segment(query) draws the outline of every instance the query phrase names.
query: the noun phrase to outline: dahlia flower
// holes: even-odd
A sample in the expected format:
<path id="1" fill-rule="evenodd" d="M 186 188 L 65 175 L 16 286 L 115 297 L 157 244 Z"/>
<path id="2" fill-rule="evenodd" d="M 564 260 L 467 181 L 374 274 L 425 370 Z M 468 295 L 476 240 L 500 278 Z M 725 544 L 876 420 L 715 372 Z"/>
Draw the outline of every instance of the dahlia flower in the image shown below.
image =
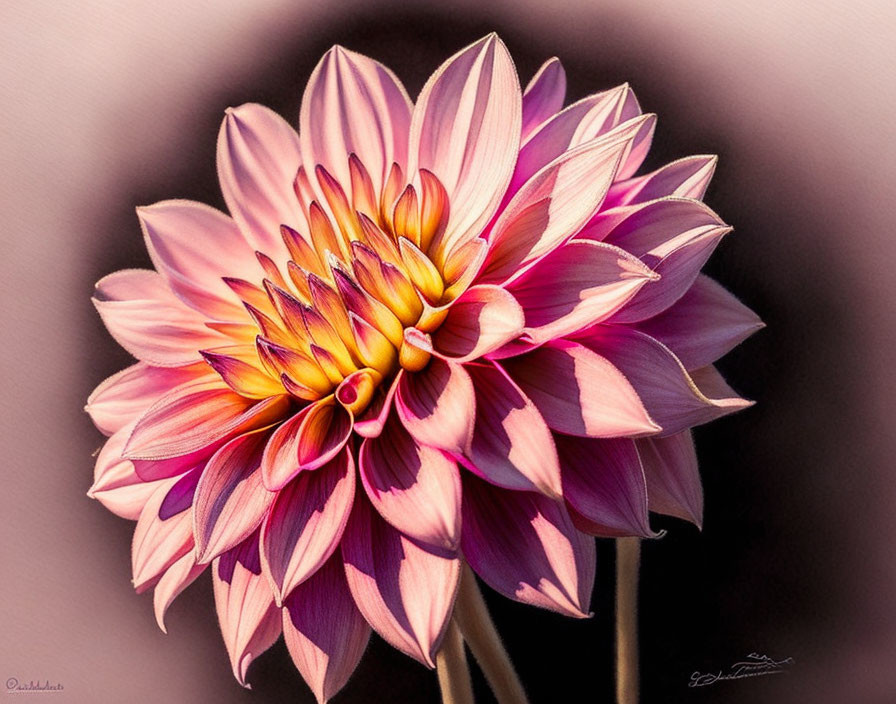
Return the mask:
<path id="1" fill-rule="evenodd" d="M 715 167 L 715 156 L 694 156 L 636 176 L 651 141 L 656 117 L 643 113 L 627 84 L 564 106 L 565 76 L 559 60 L 548 60 L 524 91 L 502 40 L 493 34 L 456 53 L 431 76 L 415 103 L 387 67 L 338 46 L 328 51 L 310 76 L 296 129 L 274 112 L 254 103 L 227 110 L 217 144 L 217 170 L 229 215 L 199 203 L 176 199 L 137 209 L 154 270 L 124 270 L 99 281 L 93 301 L 111 336 L 139 361 L 98 385 L 86 408 L 107 440 L 97 460 L 91 496 L 135 524 L 132 579 L 138 592 L 152 588 L 159 626 L 171 601 L 208 568 L 223 636 L 235 678 L 245 686 L 248 665 L 283 634 L 294 663 L 321 703 L 341 689 L 362 656 L 372 629 L 394 647 L 432 668 L 450 622 L 464 563 L 491 588 L 512 599 L 580 618 L 588 615 L 595 568 L 595 536 L 653 536 L 648 510 L 701 522 L 702 494 L 689 428 L 750 405 L 727 386 L 712 363 L 761 325 L 756 316 L 699 270 L 730 227 L 700 201 Z"/>

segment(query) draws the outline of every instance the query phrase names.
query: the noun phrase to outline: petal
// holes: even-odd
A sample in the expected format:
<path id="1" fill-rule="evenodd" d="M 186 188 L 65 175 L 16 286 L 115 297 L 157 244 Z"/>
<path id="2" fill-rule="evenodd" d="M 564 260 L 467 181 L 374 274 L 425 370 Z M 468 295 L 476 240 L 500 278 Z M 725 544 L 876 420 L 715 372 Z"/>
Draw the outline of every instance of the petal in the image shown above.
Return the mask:
<path id="1" fill-rule="evenodd" d="M 137 209 L 147 248 L 156 268 L 166 279 L 171 290 L 188 305 L 212 319 L 223 320 L 242 320 L 247 316 L 238 298 L 221 278 L 226 276 L 255 280 L 263 273 L 258 266 L 251 247 L 243 236 L 235 222 L 220 211 L 200 203 L 184 200 L 170 200 Z"/>
<path id="2" fill-rule="evenodd" d="M 261 530 L 261 557 L 263 570 L 269 575 L 278 604 L 298 585 L 315 573 L 334 552 L 343 533 L 353 502 L 355 491 L 355 468 L 351 453 L 346 449 L 317 471 L 303 472 L 280 491 Z"/>
<path id="3" fill-rule="evenodd" d="M 652 421 L 635 390 L 620 371 L 606 359 L 577 343 L 558 339 L 524 355 L 503 360 L 502 365 L 522 390 L 533 402 L 550 428 L 565 434 L 592 437 L 631 437 L 659 432 L 661 428 Z"/>
<path id="4" fill-rule="evenodd" d="M 335 556 L 303 584 L 299 585 L 286 601 L 283 613 L 283 629 L 285 642 L 295 664 L 320 704 L 325 703 L 343 687 L 359 663 L 369 640 L 370 628 L 357 608 L 348 588 L 340 556 Z"/>
<path id="5" fill-rule="evenodd" d="M 280 234 L 280 226 L 285 225 L 304 233 L 308 232 L 307 223 L 295 194 L 293 184 L 302 160 L 298 136 L 295 131 L 283 118 L 264 106 L 249 103 L 227 111 L 219 133 L 217 147 L 217 169 L 223 195 L 228 208 L 251 248 L 265 253 L 279 263 L 286 258 L 287 251 Z"/>
<path id="6" fill-rule="evenodd" d="M 706 276 L 699 275 L 687 293 L 663 313 L 637 324 L 636 328 L 656 339 L 671 349 L 687 369 L 696 369 L 716 361 L 753 333 L 765 326 L 755 313 L 741 303 L 718 283 Z"/>
<path id="7" fill-rule="evenodd" d="M 514 194 L 519 187 L 545 166 L 565 152 L 613 132 L 628 131 L 636 125 L 631 138 L 645 139 L 644 130 L 652 130 L 655 119 L 652 115 L 641 117 L 641 110 L 628 84 L 584 98 L 570 105 L 539 126 L 521 147 L 509 191 Z M 617 130 L 624 123 L 624 128 Z"/>
<path id="8" fill-rule="evenodd" d="M 683 199 L 667 198 L 640 206 L 635 206 L 631 213 L 602 237 L 602 241 L 622 248 L 639 258 L 660 276 L 659 282 L 642 290 L 622 309 L 613 316 L 613 322 L 630 323 L 646 319 L 658 314 L 672 305 L 688 290 L 721 238 L 731 230 L 714 212 L 698 201 Z M 590 229 L 586 228 L 578 238 L 591 239 Z"/>
<path id="9" fill-rule="evenodd" d="M 380 386 L 367 410 L 354 422 L 354 431 L 364 438 L 376 437 L 381 433 L 392 407 L 392 402 L 404 374 L 404 370 L 399 370 L 390 387 L 384 391 L 382 385 Z"/>
<path id="10" fill-rule="evenodd" d="M 111 435 L 137 419 L 141 415 L 157 400 L 177 386 L 211 374 L 206 365 L 200 364 L 173 368 L 155 367 L 139 362 L 106 379 L 97 386 L 88 399 L 85 409 L 99 430 L 107 435 Z"/>
<path id="11" fill-rule="evenodd" d="M 276 495 L 263 487 L 259 469 L 263 450 L 269 436 L 265 428 L 236 437 L 225 445 L 209 460 L 196 489 L 193 508 L 193 522 L 196 545 L 197 562 L 205 563 L 233 548 L 253 533 L 265 517 Z"/>
<path id="12" fill-rule="evenodd" d="M 525 89 L 522 100 L 522 126 L 521 131 L 523 142 L 543 122 L 562 109 L 566 91 L 566 74 L 558 58 L 554 57 L 544 63 Z"/>
<path id="13" fill-rule="evenodd" d="M 175 496 L 185 490 L 190 500 L 200 473 L 194 472 L 187 475 L 166 480 L 159 485 L 145 506 L 136 525 L 132 543 L 132 560 L 133 584 L 139 594 L 149 586 L 178 559 L 193 549 L 193 539 L 191 513 L 187 510 L 191 504 L 179 506 L 180 510 L 175 512 L 162 510 L 173 491 Z"/>
<path id="14" fill-rule="evenodd" d="M 598 325 L 577 340 L 593 351 L 609 360 L 628 380 L 637 392 L 650 416 L 662 429 L 662 435 L 670 435 L 750 406 L 753 402 L 737 397 L 720 379 L 717 373 L 709 368 L 699 379 L 697 372 L 690 376 L 670 350 L 649 336 L 626 327 Z"/>
<path id="15" fill-rule="evenodd" d="M 355 602 L 367 621 L 388 643 L 431 668 L 452 612 L 460 575 L 460 560 L 455 557 L 444 557 L 421 547 L 386 523 L 370 506 L 366 498 L 359 498 L 355 504 L 341 544 L 348 584 Z"/>
<path id="16" fill-rule="evenodd" d="M 189 552 L 178 559 L 167 569 L 158 582 L 153 592 L 154 611 L 158 625 L 163 632 L 168 633 L 164 620 L 168 608 L 177 596 L 208 568 L 205 564 L 197 564 L 195 560 L 195 554 Z"/>
<path id="17" fill-rule="evenodd" d="M 97 457 L 94 473 L 94 482 L 87 494 L 91 498 L 97 499 L 109 510 L 121 517 L 137 521 L 144 507 L 158 486 L 158 482 L 145 482 L 135 471 L 133 462 L 122 457 L 124 447 L 133 429 L 133 422 L 119 430 L 108 439 Z"/>
<path id="18" fill-rule="evenodd" d="M 282 630 L 281 610 L 275 605 L 268 580 L 262 575 L 258 554 L 258 534 L 256 533 L 240 545 L 217 558 L 213 564 L 213 583 L 216 608 L 223 637 L 230 659 L 234 676 L 242 686 L 251 689 L 246 680 L 246 674 L 249 666 L 254 659 L 274 644 Z"/>
<path id="19" fill-rule="evenodd" d="M 642 203 L 669 196 L 702 200 L 717 165 L 718 157 L 710 155 L 699 155 L 677 160 L 649 174 L 616 183 L 612 186 L 605 202 L 605 208 Z"/>
<path id="20" fill-rule="evenodd" d="M 303 155 L 309 168 L 320 164 L 341 184 L 349 184 L 351 180 L 348 159 L 354 152 L 369 174 L 376 194 L 380 192 L 392 162 L 405 167 L 410 126 L 411 102 L 404 88 L 392 72 L 380 63 L 336 45 L 326 53 L 312 73 L 303 96 L 299 120 Z"/>
<path id="21" fill-rule="evenodd" d="M 438 246 L 443 253 L 449 252 L 454 246 L 478 235 L 494 215 L 512 175 L 519 145 L 521 121 L 521 94 L 515 69 L 507 49 L 498 37 L 493 33 L 457 53 L 441 66 L 426 83 L 415 105 L 410 132 L 410 173 L 414 174 L 421 168 L 431 171 L 446 188 L 450 205 L 448 223 Z"/>
<path id="22" fill-rule="evenodd" d="M 284 487 L 300 470 L 298 458 L 299 432 L 302 424 L 311 409 L 310 405 L 282 424 L 274 431 L 264 450 L 261 466 L 262 478 L 265 487 L 270 491 L 277 491 Z"/>
<path id="23" fill-rule="evenodd" d="M 633 299 L 644 284 L 657 285 L 656 275 L 640 261 L 620 248 L 596 242 L 573 241 L 555 250 L 538 262 L 510 285 L 509 290 L 524 309 L 527 337 L 533 345 L 574 332 L 609 317 Z"/>
<path id="24" fill-rule="evenodd" d="M 496 366 L 472 365 L 468 368 L 476 393 L 476 418 L 472 443 L 465 455 L 465 465 L 491 483 L 511 489 L 540 491 L 555 498 L 561 495 L 560 468 L 551 432 L 531 400 Z"/>
<path id="25" fill-rule="evenodd" d="M 524 320 L 523 312 L 514 297 L 502 288 L 490 285 L 472 286 L 451 305 L 444 321 L 433 336 L 433 351 L 456 362 L 463 362 L 481 357 L 519 336 L 523 330 Z"/>
<path id="26" fill-rule="evenodd" d="M 269 424 L 281 417 L 289 403 L 286 396 L 273 397 L 257 402 L 237 395 L 218 380 L 183 385 L 160 399 L 140 418 L 125 449 L 125 455 L 132 459 L 161 460 L 188 454 L 208 446 L 215 442 L 255 428 Z"/>
<path id="27" fill-rule="evenodd" d="M 503 490 L 464 474 L 464 489 L 462 549 L 465 558 L 472 568 L 489 586 L 509 598 L 576 617 L 587 617 L 595 572 L 595 547 L 593 539 L 580 533 L 573 525 L 562 503 L 532 492 Z"/>
<path id="28" fill-rule="evenodd" d="M 462 365 L 432 358 L 426 368 L 416 373 L 403 375 L 399 385 L 396 406 L 398 415 L 407 430 L 418 443 L 460 454 L 471 442 L 475 413 L 475 397 L 472 382 Z"/>
<path id="29" fill-rule="evenodd" d="M 254 399 L 263 399 L 283 393 L 284 389 L 278 378 L 266 370 L 260 359 L 255 345 L 237 345 L 199 351 L 208 364 L 215 370 L 225 383 L 239 395 Z"/>
<path id="30" fill-rule="evenodd" d="M 691 431 L 684 431 L 667 437 L 647 438 L 636 441 L 637 450 L 642 462 L 647 483 L 648 504 L 651 511 L 681 518 L 702 527 L 703 511 L 703 495 L 696 454 Z"/>
<path id="31" fill-rule="evenodd" d="M 601 526 L 614 536 L 628 535 L 646 537 L 657 537 L 650 527 L 648 516 L 648 495 L 645 477 L 634 441 L 622 439 L 606 439 L 578 438 L 556 435 L 555 439 L 562 468 L 564 498 L 571 507 L 588 520 Z"/>
<path id="32" fill-rule="evenodd" d="M 478 280 L 495 283 L 505 281 L 527 265 L 556 248 L 578 231 L 599 209 L 616 173 L 617 167 L 631 140 L 619 139 L 607 143 L 602 140 L 592 141 L 562 155 L 537 173 L 522 186 L 501 214 L 494 226 L 489 240 L 490 246 L 483 271 Z"/>
<path id="33" fill-rule="evenodd" d="M 460 533 L 461 486 L 457 465 L 438 450 L 418 444 L 404 428 L 396 416 L 391 415 L 380 437 L 366 439 L 361 446 L 359 457 L 360 474 L 363 486 L 373 506 L 382 517 L 405 535 L 424 543 L 449 550 L 456 549 Z"/>
<path id="34" fill-rule="evenodd" d="M 172 293 L 161 276 L 155 272 L 140 270 L 123 270 L 105 277 L 97 283 L 93 302 L 109 332 L 121 346 L 138 359 L 157 366 L 168 367 L 184 366 L 202 360 L 197 350 L 222 344 L 226 338 L 205 326 L 205 316 L 187 306 Z"/>

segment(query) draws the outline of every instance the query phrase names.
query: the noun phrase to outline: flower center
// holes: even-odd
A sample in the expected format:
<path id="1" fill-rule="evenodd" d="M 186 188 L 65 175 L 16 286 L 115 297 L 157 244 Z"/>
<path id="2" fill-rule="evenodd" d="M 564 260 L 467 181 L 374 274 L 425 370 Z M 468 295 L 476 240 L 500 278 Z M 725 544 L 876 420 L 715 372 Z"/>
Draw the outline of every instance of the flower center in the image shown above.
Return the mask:
<path id="1" fill-rule="evenodd" d="M 255 253 L 266 275 L 259 285 L 239 279 L 224 279 L 243 301 L 258 330 L 242 332 L 254 335 L 259 371 L 280 382 L 288 393 L 310 402 L 331 394 L 351 412 L 360 413 L 369 404 L 380 383 L 393 377 L 401 367 L 416 372 L 427 365 L 431 353 L 409 342 L 404 332 L 411 327 L 425 334 L 434 332 L 445 318 L 448 306 L 469 284 L 472 259 L 467 252 L 450 251 L 444 237 L 448 215 L 448 199 L 444 187 L 432 173 L 421 169 L 415 182 L 406 185 L 401 167 L 394 163 L 378 194 L 367 170 L 355 155 L 349 156 L 350 183 L 346 189 L 322 166 L 315 167 L 316 190 L 302 167 L 295 178 L 295 193 L 308 222 L 308 232 L 299 232 L 283 224 L 280 231 L 290 258 L 279 264 L 262 252 Z"/>

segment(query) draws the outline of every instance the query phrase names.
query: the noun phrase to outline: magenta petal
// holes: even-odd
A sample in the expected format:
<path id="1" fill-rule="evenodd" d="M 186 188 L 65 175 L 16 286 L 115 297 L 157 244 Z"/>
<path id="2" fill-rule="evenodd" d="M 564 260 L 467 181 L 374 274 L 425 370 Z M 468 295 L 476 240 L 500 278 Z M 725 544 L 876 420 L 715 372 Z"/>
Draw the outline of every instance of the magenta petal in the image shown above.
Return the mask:
<path id="1" fill-rule="evenodd" d="M 561 493 L 560 468 L 551 432 L 533 403 L 505 373 L 494 365 L 469 365 L 468 369 L 476 392 L 476 417 L 473 440 L 462 461 L 467 467 L 493 484 L 510 489 L 539 491 L 557 498 Z"/>
<path id="2" fill-rule="evenodd" d="M 714 173 L 718 159 L 716 156 L 694 156 L 677 160 L 649 174 L 616 183 L 611 188 L 605 203 L 605 208 L 642 203 L 669 196 L 701 200 Z"/>
<path id="3" fill-rule="evenodd" d="M 523 142 L 543 122 L 562 109 L 566 91 L 566 75 L 561 63 L 558 58 L 554 57 L 545 62 L 527 86 L 523 94 L 522 103 L 522 127 L 521 132 Z"/>
<path id="4" fill-rule="evenodd" d="M 495 34 L 491 34 L 454 55 L 437 70 L 423 88 L 414 108 L 410 134 L 410 167 L 412 175 L 422 168 L 434 173 L 446 189 L 451 206 L 447 225 L 441 245 L 444 252 L 450 252 L 454 245 L 479 235 L 495 213 L 511 177 L 519 146 L 521 118 L 521 95 L 516 72 L 506 47 Z"/>
<path id="5" fill-rule="evenodd" d="M 659 432 L 661 428 L 652 421 L 635 390 L 622 373 L 606 359 L 577 343 L 565 340 L 555 340 L 527 354 L 503 360 L 502 365 L 523 391 L 533 402 L 550 428 L 565 434 L 592 437 L 632 437 Z"/>
<path id="6" fill-rule="evenodd" d="M 155 272 L 140 270 L 123 270 L 105 277 L 97 283 L 93 302 L 109 332 L 121 346 L 138 359 L 157 366 L 168 367 L 186 366 L 202 360 L 197 350 L 220 345 L 225 338 L 205 326 L 206 317 L 187 306 L 172 293 L 161 276 Z"/>
<path id="7" fill-rule="evenodd" d="M 649 335 L 669 347 L 687 369 L 695 369 L 715 362 L 742 341 L 764 326 L 758 316 L 740 302 L 719 284 L 708 277 L 700 275 L 688 291 L 673 305 L 662 313 L 636 325 L 637 329 Z"/>
<path id="8" fill-rule="evenodd" d="M 317 571 L 335 550 L 343 533 L 353 502 L 355 491 L 355 468 L 351 453 L 346 449 L 324 466 L 313 472 L 303 472 L 277 493 L 277 497 L 261 529 L 262 564 L 274 587 L 274 596 L 279 604 L 298 585 Z"/>
<path id="9" fill-rule="evenodd" d="M 562 503 L 532 492 L 503 490 L 464 474 L 464 489 L 462 546 L 464 557 L 477 574 L 492 588 L 512 599 L 576 617 L 587 617 L 595 573 L 595 547 L 593 539 L 580 533 L 573 525 Z"/>
<path id="10" fill-rule="evenodd" d="M 663 436 L 673 434 L 692 426 L 702 424 L 752 405 L 750 401 L 737 397 L 711 367 L 689 374 L 670 350 L 649 336 L 627 327 L 599 325 L 584 333 L 578 341 L 610 361 L 628 380 L 637 392 L 650 416 L 661 427 Z"/>
<path id="11" fill-rule="evenodd" d="M 143 509 L 135 529 L 132 544 L 132 558 L 133 584 L 138 593 L 142 592 L 178 559 L 193 549 L 193 538 L 191 514 L 188 510 L 199 472 L 166 480 L 159 485 Z M 163 511 L 166 502 L 172 504 L 170 497 L 173 491 L 178 510 L 170 506 Z M 186 489 L 186 502 L 178 500 L 184 497 L 183 489 Z"/>
<path id="12" fill-rule="evenodd" d="M 246 279 L 257 278 L 263 274 L 255 259 L 252 248 L 247 242 L 234 221 L 216 209 L 197 202 L 182 200 L 170 200 L 137 209 L 147 248 L 156 268 L 166 279 L 171 290 L 188 305 L 212 319 L 219 320 L 242 320 L 246 318 L 246 312 L 238 298 L 222 279 L 224 275 Z"/>
<path id="13" fill-rule="evenodd" d="M 595 242 L 573 241 L 555 250 L 538 262 L 509 285 L 510 291 L 525 311 L 527 337 L 533 343 L 538 344 L 576 331 L 612 316 L 630 301 L 646 283 L 646 288 L 657 285 L 656 275 L 640 261 L 620 248 Z"/>
<path id="14" fill-rule="evenodd" d="M 165 572 L 159 580 L 153 592 L 154 611 L 158 625 L 163 632 L 168 633 L 164 620 L 168 608 L 177 596 L 197 578 L 209 566 L 205 564 L 196 564 L 194 552 L 188 552 L 173 563 Z"/>
<path id="15" fill-rule="evenodd" d="M 355 602 L 367 621 L 388 643 L 431 668 L 452 612 L 460 575 L 460 560 L 455 557 L 444 557 L 423 548 L 385 522 L 370 506 L 367 498 L 356 500 L 341 546 L 348 584 Z"/>
<path id="16" fill-rule="evenodd" d="M 446 318 L 433 337 L 434 351 L 445 357 L 458 362 L 472 360 L 487 354 L 519 336 L 523 330 L 524 320 L 523 311 L 512 295 L 503 289 L 493 285 L 482 285 L 469 288 L 450 307 Z"/>
<path id="17" fill-rule="evenodd" d="M 404 88 L 392 72 L 380 63 L 336 45 L 326 53 L 312 73 L 303 96 L 299 120 L 302 148 L 307 169 L 319 164 L 342 184 L 350 183 L 348 156 L 353 153 L 358 157 L 371 177 L 375 192 L 379 193 L 393 161 L 404 168 L 406 164 L 411 111 L 411 102 Z"/>
<path id="18" fill-rule="evenodd" d="M 177 386 L 213 374 L 205 364 L 199 364 L 173 368 L 155 367 L 139 362 L 102 381 L 89 397 L 85 409 L 99 430 L 107 435 L 111 435 L 138 418 L 156 401 Z"/>
<path id="19" fill-rule="evenodd" d="M 256 530 L 266 515 L 276 495 L 263 487 L 260 470 L 261 456 L 269 435 L 265 428 L 236 437 L 225 445 L 209 460 L 196 489 L 193 510 L 193 521 L 198 562 L 205 563 L 236 546 Z"/>
<path id="20" fill-rule="evenodd" d="M 462 453 L 471 442 L 475 412 L 475 397 L 472 382 L 462 365 L 432 358 L 425 369 L 417 373 L 404 375 L 399 385 L 396 408 L 403 425 L 418 443 L 456 453 Z"/>
<path id="21" fill-rule="evenodd" d="M 347 585 L 341 555 L 332 558 L 288 597 L 283 612 L 283 629 L 285 642 L 295 664 L 320 704 L 324 704 L 344 686 L 359 662 L 368 643 L 371 629 L 357 608 Z"/>
<path id="22" fill-rule="evenodd" d="M 576 511 L 587 519 L 608 529 L 615 535 L 628 535 L 646 537 L 656 537 L 649 524 L 647 484 L 635 444 L 633 440 L 579 438 L 556 435 L 555 439 L 561 462 L 564 498 Z"/>
<path id="23" fill-rule="evenodd" d="M 218 441 L 255 428 L 270 424 L 282 416 L 289 404 L 287 396 L 278 396 L 255 402 L 235 394 L 219 380 L 211 380 L 181 386 L 155 403 L 139 420 L 125 449 L 125 455 L 132 459 L 161 460 L 189 454 L 213 444 Z"/>
<path id="24" fill-rule="evenodd" d="M 647 483 L 649 509 L 655 512 L 678 517 L 694 523 L 698 528 L 702 527 L 703 511 L 703 493 L 692 435 L 689 430 L 666 437 L 658 438 L 647 438 L 636 441 L 637 449 L 642 462 Z"/>
<path id="25" fill-rule="evenodd" d="M 136 473 L 133 462 L 122 457 L 122 452 L 135 424 L 131 423 L 118 431 L 107 440 L 97 457 L 94 473 L 94 482 L 87 493 L 89 497 L 98 500 L 108 509 L 120 517 L 136 521 L 153 493 L 158 487 L 158 482 L 146 482 Z"/>
<path id="26" fill-rule="evenodd" d="M 234 676 L 241 685 L 250 689 L 246 681 L 246 674 L 249 666 L 254 659 L 274 644 L 282 630 L 281 612 L 274 602 L 268 581 L 261 573 L 259 557 L 258 536 L 257 532 L 241 544 L 217 558 L 213 564 L 213 580 L 215 603 L 222 634 L 230 659 Z"/>
<path id="27" fill-rule="evenodd" d="M 266 107 L 255 104 L 245 104 L 237 108 L 228 110 L 219 132 L 217 148 L 217 167 L 223 195 L 228 208 L 252 250 L 261 250 L 278 262 L 285 257 L 287 251 L 280 235 L 280 225 L 286 225 L 298 231 L 307 233 L 307 223 L 293 189 L 294 178 L 302 162 L 298 136 L 293 128 L 281 117 Z M 239 276 L 239 274 L 223 271 L 223 275 Z"/>
<path id="28" fill-rule="evenodd" d="M 393 414 L 379 437 L 366 439 L 361 446 L 359 461 L 361 478 L 365 490 L 371 502 L 381 516 L 405 535 L 430 545 L 451 550 L 457 548 L 460 532 L 461 485 L 457 465 L 438 450 L 417 443 Z"/>

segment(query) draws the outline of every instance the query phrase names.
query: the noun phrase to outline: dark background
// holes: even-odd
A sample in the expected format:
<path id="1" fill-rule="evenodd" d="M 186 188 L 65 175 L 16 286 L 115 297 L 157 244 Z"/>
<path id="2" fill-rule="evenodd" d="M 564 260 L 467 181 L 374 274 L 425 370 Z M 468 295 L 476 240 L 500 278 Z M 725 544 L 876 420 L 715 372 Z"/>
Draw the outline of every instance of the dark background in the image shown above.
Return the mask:
<path id="1" fill-rule="evenodd" d="M 887 587 L 894 584 L 887 517 L 894 486 L 886 443 L 892 438 L 877 397 L 893 385 L 875 366 L 884 351 L 870 332 L 892 331 L 892 300 L 876 270 L 892 259 L 893 248 L 876 248 L 880 231 L 873 228 L 889 206 L 868 204 L 884 174 L 859 171 L 854 146 L 826 133 L 830 123 L 852 132 L 855 126 L 833 113 L 819 119 L 802 112 L 818 91 L 788 93 L 786 71 L 762 79 L 783 84 L 770 112 L 764 95 L 745 100 L 757 115 L 742 108 L 750 84 L 724 83 L 713 70 L 751 73 L 743 54 L 691 57 L 669 37 L 655 36 L 637 13 L 610 8 L 568 9 L 569 23 L 544 27 L 512 8 L 485 13 L 470 5 L 400 7 L 373 3 L 303 16 L 283 9 L 275 41 L 240 49 L 240 69 L 224 73 L 212 62 L 207 77 L 199 70 L 188 109 L 162 134 L 176 135 L 173 145 L 150 134 L 148 146 L 134 127 L 122 127 L 122 115 L 103 114 L 98 122 L 115 141 L 99 149 L 115 174 L 115 189 L 90 192 L 72 212 L 67 236 L 78 242 L 64 258 L 44 258 L 44 266 L 71 272 L 55 295 L 71 296 L 68 320 L 74 324 L 51 407 L 45 411 L 67 415 L 66 440 L 46 434 L 49 415 L 17 413 L 21 447 L 64 445 L 66 460 L 33 466 L 26 450 L 14 451 L 9 477 L 18 512 L 8 525 L 10 559 L 16 565 L 3 588 L 9 635 L 3 636 L 3 677 L 55 679 L 65 682 L 67 701 L 96 701 L 104 692 L 130 692 L 129 700 L 313 701 L 281 642 L 255 662 L 248 674 L 254 693 L 244 693 L 232 679 L 206 578 L 185 592 L 168 612 L 169 636 L 154 627 L 150 597 L 134 597 L 128 586 L 131 525 L 83 497 L 90 483 L 91 454 L 102 443 L 79 407 L 97 382 L 130 362 L 103 329 L 88 300 L 93 280 L 120 268 L 149 266 L 133 207 L 169 197 L 187 197 L 223 207 L 214 170 L 215 139 L 224 107 L 256 100 L 294 121 L 302 88 L 319 57 L 335 42 L 376 58 L 395 70 L 413 97 L 428 76 L 448 55 L 496 29 L 514 57 L 523 85 L 549 55 L 561 56 L 570 83 L 566 102 L 628 80 L 645 110 L 660 116 L 654 144 L 645 167 L 651 169 L 687 154 L 718 153 L 722 159 L 705 201 L 735 227 L 705 269 L 762 316 L 767 326 L 720 364 L 731 385 L 757 406 L 695 431 L 705 491 L 703 532 L 684 522 L 656 517 L 654 527 L 667 529 L 666 537 L 644 544 L 641 582 L 642 701 L 651 702 L 892 702 L 896 696 L 894 608 Z M 503 599 L 485 590 L 495 620 L 533 702 L 613 701 L 613 541 L 598 541 L 598 573 L 590 620 L 580 622 Z M 348 687 L 335 700 L 341 702 L 438 702 L 435 675 L 375 638 Z M 724 670 L 754 651 L 795 664 L 785 674 L 719 683 L 698 690 L 687 686 L 692 673 Z M 173 658 L 188 660 L 182 671 L 157 670 L 146 683 L 129 680 L 122 668 L 158 656 L 161 669 Z M 164 88 L 166 77 L 145 66 L 129 85 L 138 93 L 145 77 L 151 92 Z M 11 399 L 28 394 L 28 359 L 18 356 Z M 11 251 L 46 257 L 31 228 Z M 888 150 L 887 129 L 857 110 L 856 124 L 879 130 L 873 142 Z M 26 472 L 38 472 L 55 509 L 42 508 Z M 78 599 L 76 617 L 45 582 L 62 583 Z M 756 46 L 744 55 L 763 65 L 762 56 L 780 48 L 768 29 L 768 47 Z M 810 87 L 832 87 L 828 102 L 849 99 L 814 74 L 804 76 Z M 22 290 L 3 290 L 24 314 L 32 309 Z M 476 670 L 477 702 L 493 701 Z M 732 45 L 743 30 L 736 13 L 730 27 Z M 161 100 L 150 107 L 163 115 L 168 107 Z M 31 191 L 41 188 L 41 179 L 23 185 Z M 138 124 L 153 124 L 141 109 Z M 93 174 L 74 169 L 89 184 Z"/>

